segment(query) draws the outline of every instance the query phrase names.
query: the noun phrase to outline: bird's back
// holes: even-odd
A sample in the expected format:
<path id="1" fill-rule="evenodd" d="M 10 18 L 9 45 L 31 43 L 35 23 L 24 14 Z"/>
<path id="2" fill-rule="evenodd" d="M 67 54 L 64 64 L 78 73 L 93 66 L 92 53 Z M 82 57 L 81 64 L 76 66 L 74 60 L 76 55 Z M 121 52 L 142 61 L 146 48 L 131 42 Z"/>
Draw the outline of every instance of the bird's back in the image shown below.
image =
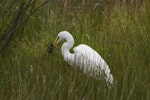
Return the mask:
<path id="1" fill-rule="evenodd" d="M 84 69 L 84 71 L 90 71 L 92 69 L 100 68 L 100 65 L 103 67 L 102 65 L 104 64 L 102 63 L 105 63 L 101 56 L 93 49 L 87 45 L 83 44 L 80 44 L 80 45 L 74 48 L 73 51 L 74 49 L 75 58 L 75 62 L 74 62 L 76 66 L 77 66 Z"/>
<path id="2" fill-rule="evenodd" d="M 93 49 L 87 45 L 85 44 L 79 44 L 81 45 L 77 46 L 73 49 L 74 51 L 74 65 L 80 67 L 84 72 L 85 73 L 89 73 L 93 75 L 94 73 L 94 75 L 98 75 L 105 74 L 106 78 L 109 78 L 105 80 L 113 81 L 113 78 L 111 74 L 110 75 L 110 71 L 109 67 L 102 57 Z"/>

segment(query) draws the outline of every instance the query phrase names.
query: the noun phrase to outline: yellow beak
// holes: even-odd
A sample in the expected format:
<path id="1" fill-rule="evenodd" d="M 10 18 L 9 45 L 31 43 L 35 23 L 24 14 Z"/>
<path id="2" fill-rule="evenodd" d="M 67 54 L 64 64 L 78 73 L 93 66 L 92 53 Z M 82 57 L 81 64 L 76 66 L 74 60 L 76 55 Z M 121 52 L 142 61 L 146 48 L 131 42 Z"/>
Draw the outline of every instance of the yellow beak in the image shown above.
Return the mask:
<path id="1" fill-rule="evenodd" d="M 53 48 L 55 47 L 57 43 L 59 38 L 57 37 L 53 42 L 52 44 Z"/>

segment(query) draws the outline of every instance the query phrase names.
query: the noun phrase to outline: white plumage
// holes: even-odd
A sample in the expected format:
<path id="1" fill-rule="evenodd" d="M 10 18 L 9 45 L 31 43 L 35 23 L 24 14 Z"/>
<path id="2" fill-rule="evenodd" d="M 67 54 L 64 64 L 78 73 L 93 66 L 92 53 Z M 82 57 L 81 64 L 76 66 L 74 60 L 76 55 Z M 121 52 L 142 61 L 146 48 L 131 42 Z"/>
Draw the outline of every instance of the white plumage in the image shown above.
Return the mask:
<path id="1" fill-rule="evenodd" d="M 62 46 L 61 49 L 62 53 L 62 57 L 63 55 L 65 61 L 69 63 L 70 65 L 78 67 L 83 70 L 84 73 L 90 75 L 98 77 L 100 76 L 104 76 L 104 77 L 109 84 L 113 84 L 113 77 L 111 73 L 110 72 L 109 66 L 107 64 L 101 56 L 93 49 L 87 45 L 85 44 L 81 44 L 73 48 L 74 53 L 70 53 L 70 49 L 73 47 L 74 43 L 74 39 L 70 33 L 66 31 L 61 31 L 63 32 L 59 32 L 57 37 L 55 41 L 50 45 L 49 50 L 48 48 L 49 53 L 51 53 L 53 49 L 56 45 L 58 43 L 63 40 L 67 40 L 66 41 Z"/>

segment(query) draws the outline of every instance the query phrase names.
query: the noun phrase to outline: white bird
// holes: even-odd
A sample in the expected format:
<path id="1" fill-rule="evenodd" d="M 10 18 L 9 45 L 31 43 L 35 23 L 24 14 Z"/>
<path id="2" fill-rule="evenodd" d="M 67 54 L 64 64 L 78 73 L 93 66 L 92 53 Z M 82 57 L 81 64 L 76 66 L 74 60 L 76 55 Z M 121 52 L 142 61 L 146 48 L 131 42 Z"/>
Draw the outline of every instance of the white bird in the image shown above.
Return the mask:
<path id="1" fill-rule="evenodd" d="M 51 53 L 56 45 L 57 44 L 63 40 L 66 40 L 65 44 L 64 42 L 61 48 L 62 56 L 63 56 L 65 61 L 69 63 L 70 65 L 78 67 L 84 71 L 84 73 L 90 75 L 98 77 L 100 76 L 100 77 L 104 76 L 104 79 L 105 77 L 107 83 L 112 84 L 113 84 L 113 77 L 111 73 L 110 72 L 109 66 L 107 64 L 101 56 L 93 49 L 87 45 L 85 44 L 81 44 L 73 48 L 74 53 L 70 53 L 70 49 L 73 47 L 74 43 L 74 39 L 73 37 L 69 32 L 65 31 L 62 31 L 58 33 L 57 37 L 53 43 L 52 43 L 48 49 L 48 52 Z"/>

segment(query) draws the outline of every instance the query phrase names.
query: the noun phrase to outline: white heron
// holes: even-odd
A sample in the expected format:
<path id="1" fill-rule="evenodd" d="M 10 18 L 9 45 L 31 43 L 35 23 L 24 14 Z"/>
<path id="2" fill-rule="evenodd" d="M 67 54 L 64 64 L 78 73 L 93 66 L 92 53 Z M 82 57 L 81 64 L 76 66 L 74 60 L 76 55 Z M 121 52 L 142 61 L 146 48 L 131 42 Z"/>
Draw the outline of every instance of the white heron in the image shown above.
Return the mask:
<path id="1" fill-rule="evenodd" d="M 56 45 L 57 44 L 63 40 L 66 40 L 65 44 L 64 42 L 61 48 L 62 56 L 63 56 L 65 61 L 69 63 L 70 65 L 78 67 L 83 70 L 83 71 L 85 74 L 89 74 L 93 76 L 101 76 L 103 75 L 106 80 L 109 84 L 113 84 L 113 77 L 111 73 L 110 72 L 109 66 L 107 64 L 101 56 L 93 49 L 87 45 L 85 44 L 81 44 L 73 48 L 74 53 L 70 53 L 70 49 L 73 47 L 74 43 L 74 39 L 73 36 L 68 32 L 66 31 L 62 31 L 58 33 L 57 37 L 54 41 L 50 46 L 48 49 L 48 52 L 51 53 Z"/>

